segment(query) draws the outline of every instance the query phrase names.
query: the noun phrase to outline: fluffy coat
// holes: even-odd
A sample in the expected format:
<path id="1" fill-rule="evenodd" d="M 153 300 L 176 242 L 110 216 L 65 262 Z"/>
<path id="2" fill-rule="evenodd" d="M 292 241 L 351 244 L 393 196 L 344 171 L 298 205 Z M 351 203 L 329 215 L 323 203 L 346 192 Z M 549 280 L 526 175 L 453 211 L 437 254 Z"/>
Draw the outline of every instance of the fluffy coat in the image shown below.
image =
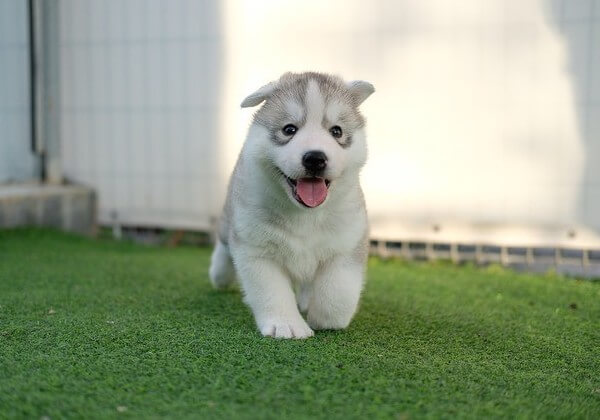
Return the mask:
<path id="1" fill-rule="evenodd" d="M 231 178 L 209 274 L 213 285 L 219 289 L 225 288 L 237 279 L 262 335 L 280 338 L 304 338 L 312 336 L 314 329 L 341 329 L 347 327 L 356 311 L 363 285 L 368 247 L 367 214 L 358 175 L 366 160 L 367 152 L 364 128 L 365 122 L 357 107 L 375 90 L 371 84 L 361 81 L 346 83 L 338 77 L 317 73 L 286 74 L 278 80 L 261 88 L 242 101 L 242 108 L 264 103 L 256 113 Z M 317 169 L 306 162 L 307 152 L 319 153 L 325 159 Z"/>

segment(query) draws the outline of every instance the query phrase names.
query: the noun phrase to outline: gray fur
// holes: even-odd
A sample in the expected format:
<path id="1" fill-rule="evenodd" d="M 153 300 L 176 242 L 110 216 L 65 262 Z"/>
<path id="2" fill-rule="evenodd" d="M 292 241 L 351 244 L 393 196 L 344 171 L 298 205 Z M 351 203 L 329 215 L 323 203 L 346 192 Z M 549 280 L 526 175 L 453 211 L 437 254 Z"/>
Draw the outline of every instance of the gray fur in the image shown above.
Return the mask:
<path id="1" fill-rule="evenodd" d="M 352 142 L 352 131 L 364 127 L 366 121 L 357 108 L 364 99 L 369 86 L 374 91 L 372 85 L 366 82 L 353 82 L 346 84 L 340 77 L 315 72 L 297 73 L 286 73 L 277 81 L 264 86 L 255 93 L 249 96 L 244 102 L 256 103 L 256 96 L 261 98 L 260 103 L 264 101 L 264 105 L 254 114 L 254 122 L 263 126 L 269 130 L 273 142 L 278 145 L 286 144 L 290 139 L 281 134 L 281 129 L 287 124 L 293 124 L 300 128 L 305 124 L 304 118 L 296 121 L 293 116 L 289 115 L 286 109 L 286 103 L 293 102 L 299 104 L 302 109 L 306 110 L 306 100 L 305 96 L 307 87 L 310 80 L 317 82 L 320 91 L 324 98 L 326 104 L 332 101 L 337 101 L 352 105 L 349 112 L 344 113 L 339 117 L 339 121 L 328 121 L 324 116 L 322 124 L 327 131 L 334 125 L 342 125 L 344 129 L 343 137 L 335 140 L 343 147 L 349 147 Z"/>

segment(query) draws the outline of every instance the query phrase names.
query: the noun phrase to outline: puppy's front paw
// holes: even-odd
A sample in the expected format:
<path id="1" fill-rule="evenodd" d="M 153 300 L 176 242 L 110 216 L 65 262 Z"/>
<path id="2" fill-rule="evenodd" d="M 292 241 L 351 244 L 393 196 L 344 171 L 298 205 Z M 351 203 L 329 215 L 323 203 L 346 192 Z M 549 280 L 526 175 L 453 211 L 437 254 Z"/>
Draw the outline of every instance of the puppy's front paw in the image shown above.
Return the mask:
<path id="1" fill-rule="evenodd" d="M 275 338 L 283 338 L 288 339 L 292 338 L 297 339 L 302 339 L 310 337 L 315 334 L 305 321 L 302 319 L 294 322 L 279 320 L 270 320 L 263 323 L 260 327 L 260 331 L 263 336 L 269 336 Z"/>

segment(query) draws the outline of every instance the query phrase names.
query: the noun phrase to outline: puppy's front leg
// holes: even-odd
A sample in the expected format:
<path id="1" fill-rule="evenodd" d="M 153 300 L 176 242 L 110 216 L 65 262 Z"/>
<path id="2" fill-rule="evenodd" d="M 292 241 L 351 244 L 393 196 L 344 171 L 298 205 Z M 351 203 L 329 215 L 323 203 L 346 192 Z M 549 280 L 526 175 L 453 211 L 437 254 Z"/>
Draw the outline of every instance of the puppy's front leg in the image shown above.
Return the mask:
<path id="1" fill-rule="evenodd" d="M 242 256 L 236 259 L 236 266 L 241 285 L 245 296 L 245 301 L 253 311 L 258 328 L 263 335 L 278 338 L 307 338 L 314 334 L 308 325 L 299 313 L 290 280 L 279 266 L 270 260 L 264 258 L 246 257 Z"/>
<path id="2" fill-rule="evenodd" d="M 339 256 L 332 259 L 321 268 L 314 282 L 312 295 L 309 304 L 307 318 L 309 325 L 315 329 L 342 329 L 348 326 L 357 308 L 363 284 L 364 270 L 364 264 L 350 257 L 344 256 Z"/>

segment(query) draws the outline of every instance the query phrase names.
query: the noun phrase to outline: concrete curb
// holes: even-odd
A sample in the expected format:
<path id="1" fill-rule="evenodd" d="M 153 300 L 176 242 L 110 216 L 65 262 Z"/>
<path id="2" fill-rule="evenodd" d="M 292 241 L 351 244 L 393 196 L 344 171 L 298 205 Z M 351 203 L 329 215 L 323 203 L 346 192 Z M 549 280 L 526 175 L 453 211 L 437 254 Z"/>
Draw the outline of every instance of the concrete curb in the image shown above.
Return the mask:
<path id="1" fill-rule="evenodd" d="M 94 235 L 96 231 L 96 195 L 92 189 L 77 185 L 12 184 L 7 185 L 0 185 L 0 228 L 9 228 L 25 226 L 39 226 L 52 227 L 67 231 L 88 235 Z"/>

